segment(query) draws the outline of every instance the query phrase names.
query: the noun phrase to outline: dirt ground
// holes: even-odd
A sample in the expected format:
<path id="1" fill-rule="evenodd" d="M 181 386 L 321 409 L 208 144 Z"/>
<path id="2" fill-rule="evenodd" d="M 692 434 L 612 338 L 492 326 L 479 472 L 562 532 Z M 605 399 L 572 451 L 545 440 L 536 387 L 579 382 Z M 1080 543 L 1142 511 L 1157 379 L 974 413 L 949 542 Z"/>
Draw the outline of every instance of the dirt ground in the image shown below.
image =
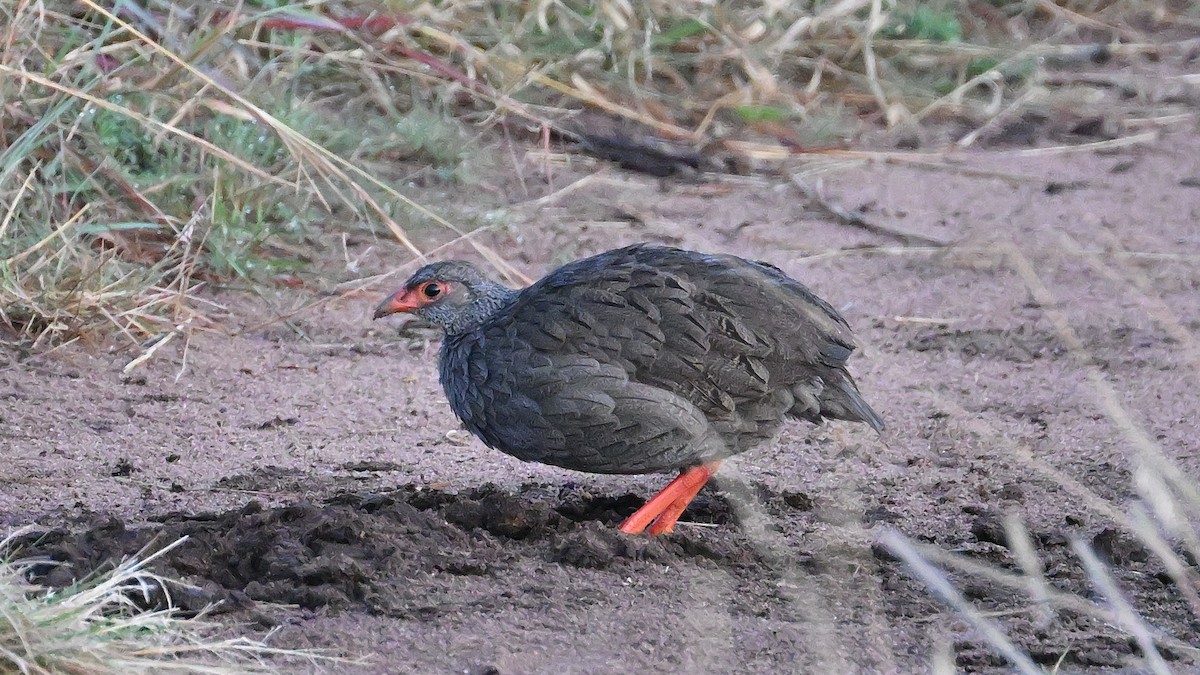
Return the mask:
<path id="1" fill-rule="evenodd" d="M 181 599 L 192 607 L 223 599 L 230 618 L 259 629 L 283 623 L 274 643 L 371 656 L 367 664 L 335 670 L 366 673 L 895 672 L 921 670 L 947 649 L 965 671 L 1005 670 L 1005 662 L 937 601 L 877 541 L 889 528 L 980 561 L 1016 569 L 1000 523 L 1009 512 L 1023 517 L 1053 585 L 1095 598 L 1069 540 L 1082 537 L 1111 561 L 1118 581 L 1145 618 L 1169 635 L 1192 641 L 1199 625 L 1155 558 L 1045 471 L 1057 470 L 1122 508 L 1133 498 L 1134 449 L 1069 340 L 1075 334 L 1133 422 L 1191 475 L 1200 477 L 1200 428 L 1195 391 L 1200 384 L 1200 137 L 1192 127 L 1147 144 L 1066 154 L 994 150 L 924 158 L 942 170 L 902 160 L 865 162 L 822 175 L 824 195 L 872 222 L 951 245 L 930 246 L 872 233 L 831 218 L 784 180 L 654 181 L 608 170 L 566 192 L 554 192 L 595 171 L 590 166 L 556 167 L 551 181 L 536 162 L 519 165 L 519 185 L 478 194 L 480 214 L 504 222 L 480 237 L 533 278 L 566 260 L 638 240 L 657 241 L 766 259 L 808 284 L 842 311 L 864 343 L 850 362 L 864 395 L 890 425 L 883 439 L 858 426 L 791 424 L 776 442 L 729 461 L 672 535 L 653 540 L 620 535 L 613 527 L 663 484 L 667 477 L 600 477 L 518 462 L 469 438 L 452 417 L 436 380 L 437 335 L 418 327 L 369 321 L 371 307 L 413 267 L 368 293 L 330 299 L 280 322 L 269 309 L 228 291 L 207 296 L 232 308 L 225 328 L 180 340 L 124 377 L 121 370 L 135 354 L 73 347 L 29 359 L 0 350 L 1 523 L 8 528 L 34 523 L 45 530 L 36 549 L 71 564 L 48 573 L 59 582 L 154 540 L 191 536 L 161 567 L 198 585 Z M 1065 609 L 1040 625 L 1026 596 L 968 577 L 955 577 L 964 595 L 1000 623 L 1038 662 L 1070 673 L 1131 669 L 1137 646 L 1109 626 Z M 332 279 L 384 272 L 408 261 L 393 245 L 360 237 L 346 246 L 357 267 L 326 260 Z M 268 301 L 273 310 L 300 308 L 314 296 L 302 290 L 282 290 Z M 462 244 L 446 254 L 474 255 Z"/>

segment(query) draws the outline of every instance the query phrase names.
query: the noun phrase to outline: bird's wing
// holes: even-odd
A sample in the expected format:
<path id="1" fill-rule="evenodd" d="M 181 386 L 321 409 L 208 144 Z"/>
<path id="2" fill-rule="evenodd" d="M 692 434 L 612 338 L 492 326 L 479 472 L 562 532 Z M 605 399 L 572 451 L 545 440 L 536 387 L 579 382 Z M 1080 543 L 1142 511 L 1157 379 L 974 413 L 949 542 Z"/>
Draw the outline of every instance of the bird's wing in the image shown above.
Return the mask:
<path id="1" fill-rule="evenodd" d="M 675 390 L 706 411 L 728 408 L 733 401 L 760 398 L 773 390 L 799 383 L 821 370 L 842 370 L 854 347 L 851 332 L 841 315 L 801 284 L 771 266 L 723 255 L 706 255 L 669 248 L 638 245 L 596 256 L 562 267 L 522 293 L 509 311 L 512 320 L 504 323 L 524 327 L 528 334 L 521 336 L 546 353 L 584 353 L 602 362 L 621 366 L 633 381 Z"/>

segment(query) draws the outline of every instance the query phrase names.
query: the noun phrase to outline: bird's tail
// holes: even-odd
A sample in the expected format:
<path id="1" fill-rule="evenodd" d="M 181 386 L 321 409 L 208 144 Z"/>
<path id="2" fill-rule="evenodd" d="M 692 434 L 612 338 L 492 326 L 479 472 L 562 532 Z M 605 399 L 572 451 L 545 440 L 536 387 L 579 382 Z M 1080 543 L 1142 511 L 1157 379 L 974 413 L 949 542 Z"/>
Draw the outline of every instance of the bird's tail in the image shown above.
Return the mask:
<path id="1" fill-rule="evenodd" d="M 820 398 L 820 412 L 822 417 L 842 420 L 863 422 L 869 425 L 878 433 L 882 433 L 885 428 L 885 424 L 883 420 L 862 397 L 852 379 L 847 375 L 843 379 L 823 389 Z"/>
<path id="2" fill-rule="evenodd" d="M 835 419 L 866 423 L 878 433 L 882 433 L 885 427 L 884 421 L 862 397 L 850 375 L 843 370 L 834 375 L 838 379 L 834 382 L 827 382 L 825 378 L 817 378 L 795 385 L 792 389 L 795 400 L 789 412 L 795 416 L 819 424 L 825 419 Z"/>

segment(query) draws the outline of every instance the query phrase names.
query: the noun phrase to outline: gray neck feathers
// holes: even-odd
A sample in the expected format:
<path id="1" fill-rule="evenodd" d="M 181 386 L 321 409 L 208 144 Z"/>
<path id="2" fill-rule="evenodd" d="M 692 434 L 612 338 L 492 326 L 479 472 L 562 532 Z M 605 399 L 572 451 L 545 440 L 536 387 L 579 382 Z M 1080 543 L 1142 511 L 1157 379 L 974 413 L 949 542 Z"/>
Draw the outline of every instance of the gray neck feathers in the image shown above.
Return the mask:
<path id="1" fill-rule="evenodd" d="M 462 305 L 437 304 L 416 312 L 423 318 L 441 327 L 450 336 L 466 333 L 480 326 L 499 310 L 512 303 L 519 292 L 490 280 L 484 280 L 469 284 L 470 298 Z"/>

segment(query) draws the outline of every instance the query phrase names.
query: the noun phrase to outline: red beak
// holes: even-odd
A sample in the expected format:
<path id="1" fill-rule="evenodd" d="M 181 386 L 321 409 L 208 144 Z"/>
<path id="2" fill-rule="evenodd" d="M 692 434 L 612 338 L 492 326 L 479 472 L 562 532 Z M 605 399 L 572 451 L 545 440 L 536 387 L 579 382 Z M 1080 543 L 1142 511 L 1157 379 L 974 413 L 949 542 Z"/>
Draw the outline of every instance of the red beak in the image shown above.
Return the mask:
<path id="1" fill-rule="evenodd" d="M 410 312 L 424 305 L 415 290 L 402 288 L 382 301 L 374 310 L 373 319 L 378 319 L 395 313 Z"/>

